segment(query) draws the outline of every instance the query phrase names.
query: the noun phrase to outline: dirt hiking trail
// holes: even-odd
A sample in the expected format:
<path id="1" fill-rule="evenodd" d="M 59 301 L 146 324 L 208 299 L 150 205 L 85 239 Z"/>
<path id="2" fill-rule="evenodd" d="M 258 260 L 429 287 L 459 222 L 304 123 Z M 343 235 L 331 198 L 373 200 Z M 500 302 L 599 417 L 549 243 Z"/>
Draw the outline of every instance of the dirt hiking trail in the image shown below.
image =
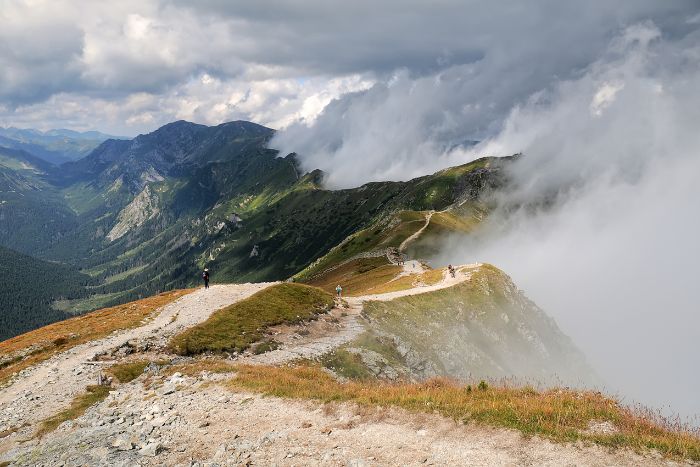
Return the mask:
<path id="1" fill-rule="evenodd" d="M 215 311 L 245 298 L 267 287 L 273 283 L 261 283 L 259 284 L 225 285 L 213 285 L 207 290 L 201 289 L 184 296 L 162 308 L 157 317 L 143 326 L 114 333 L 110 336 L 74 347 L 22 372 L 10 385 L 0 391 L 0 424 L 14 426 L 26 423 L 33 424 L 54 414 L 67 406 L 76 394 L 84 392 L 86 386 L 96 383 L 100 369 L 99 365 L 86 363 L 101 354 L 107 353 L 131 341 L 143 342 L 150 341 L 156 346 L 165 344 L 170 336 L 205 320 Z"/>

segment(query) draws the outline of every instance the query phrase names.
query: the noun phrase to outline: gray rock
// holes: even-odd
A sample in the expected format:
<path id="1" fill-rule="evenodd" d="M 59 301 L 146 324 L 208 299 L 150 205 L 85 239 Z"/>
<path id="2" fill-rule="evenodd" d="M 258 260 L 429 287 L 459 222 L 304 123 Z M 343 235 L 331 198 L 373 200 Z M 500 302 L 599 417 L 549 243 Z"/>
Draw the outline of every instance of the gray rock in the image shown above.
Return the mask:
<path id="1" fill-rule="evenodd" d="M 113 447 L 120 451 L 126 451 L 130 450 L 134 448 L 134 444 L 129 440 L 121 436 L 116 438 L 112 444 L 112 448 Z"/>
<path id="2" fill-rule="evenodd" d="M 139 454 L 146 457 L 156 457 L 161 451 L 162 453 L 163 448 L 162 444 L 158 442 L 153 442 L 146 445 L 140 449 Z"/>

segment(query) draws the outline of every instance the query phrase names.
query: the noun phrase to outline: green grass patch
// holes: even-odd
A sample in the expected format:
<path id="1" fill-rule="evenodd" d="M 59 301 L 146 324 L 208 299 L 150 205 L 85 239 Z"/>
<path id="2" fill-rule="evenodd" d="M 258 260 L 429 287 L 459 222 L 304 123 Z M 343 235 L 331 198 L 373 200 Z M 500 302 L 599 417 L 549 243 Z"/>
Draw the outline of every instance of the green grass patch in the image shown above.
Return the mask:
<path id="1" fill-rule="evenodd" d="M 334 304 L 332 295 L 318 288 L 299 284 L 285 283 L 269 287 L 244 300 L 216 312 L 204 322 L 187 330 L 173 338 L 170 343 L 170 348 L 176 353 L 182 355 L 199 354 L 205 352 L 240 352 L 246 349 L 252 344 L 262 339 L 267 327 L 287 323 L 295 323 L 314 318 L 318 314 L 330 310 Z"/>
<path id="2" fill-rule="evenodd" d="M 319 287 L 333 294 L 338 283 L 343 287 L 344 295 L 351 296 L 363 294 L 369 289 L 384 284 L 393 279 L 401 272 L 401 268 L 390 264 L 385 256 L 374 258 L 360 258 L 349 262 L 310 281 L 309 284 Z"/>
<path id="3" fill-rule="evenodd" d="M 104 282 L 106 284 L 110 284 L 126 278 L 130 276 L 140 272 L 146 269 L 147 265 L 140 265 L 142 266 L 137 266 L 129 269 L 120 273 L 107 277 Z"/>
<path id="4" fill-rule="evenodd" d="M 253 354 L 258 355 L 265 353 L 275 350 L 280 347 L 277 341 L 271 339 L 267 339 L 256 344 L 253 349 Z"/>
<path id="5" fill-rule="evenodd" d="M 36 434 L 37 437 L 41 437 L 53 431 L 64 422 L 69 420 L 73 420 L 83 415 L 88 408 L 97 403 L 105 399 L 109 393 L 111 388 L 106 386 L 98 386 L 88 386 L 85 393 L 78 396 L 73 400 L 69 408 L 41 422 Z"/>
<path id="6" fill-rule="evenodd" d="M 121 383 L 127 383 L 132 381 L 141 375 L 150 363 L 148 360 L 138 360 L 138 361 L 116 364 L 108 368 L 106 372 L 112 375 Z"/>
<path id="7" fill-rule="evenodd" d="M 374 376 L 364 363 L 360 355 L 345 349 L 336 349 L 335 351 L 326 355 L 321 358 L 322 365 L 339 375 L 354 380 L 367 380 Z"/>
<path id="8" fill-rule="evenodd" d="M 383 251 L 389 247 L 397 247 L 407 238 L 424 226 L 425 222 L 425 213 L 417 211 L 401 211 L 395 215 L 395 222 L 387 225 L 373 224 L 367 228 L 358 231 L 349 236 L 340 244 L 332 249 L 316 263 L 303 270 L 295 276 L 301 280 L 308 280 L 316 277 L 328 269 L 361 253 L 373 251 Z"/>

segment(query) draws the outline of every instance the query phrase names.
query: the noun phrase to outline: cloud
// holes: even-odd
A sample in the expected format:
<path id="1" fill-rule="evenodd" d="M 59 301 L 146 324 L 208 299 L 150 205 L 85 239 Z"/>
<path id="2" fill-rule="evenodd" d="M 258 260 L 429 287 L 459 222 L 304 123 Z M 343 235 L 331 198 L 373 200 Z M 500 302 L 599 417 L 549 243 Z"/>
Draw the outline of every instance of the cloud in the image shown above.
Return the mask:
<path id="1" fill-rule="evenodd" d="M 476 147 L 471 154 L 524 152 L 525 156 L 509 171 L 515 187 L 496 199 L 500 207 L 476 237 L 452 239 L 436 262 L 488 261 L 508 271 L 528 294 L 557 320 L 564 330 L 580 345 L 613 390 L 619 390 L 628 402 L 637 401 L 689 415 L 700 414 L 700 374 L 696 371 L 700 321 L 695 283 L 700 262 L 700 217 L 696 216 L 700 189 L 696 179 L 700 169 L 700 134 L 695 127 L 700 117 L 700 97 L 696 91 L 700 80 L 700 62 L 694 59 L 700 51 L 700 34 L 696 32 L 677 40 L 660 39 L 657 27 L 647 23 L 627 29 L 600 61 L 595 62 L 577 78 L 562 82 L 511 111 L 500 133 Z M 546 200 L 548 208 L 513 208 L 523 201 Z"/>
<path id="2" fill-rule="evenodd" d="M 319 167 L 328 173 L 328 185 L 332 187 L 348 187 L 383 179 L 407 179 L 465 160 L 450 149 L 468 140 L 482 140 L 498 132 L 504 119 L 515 105 L 522 104 L 535 93 L 559 81 L 575 77 L 604 54 L 618 55 L 620 44 L 608 49 L 610 38 L 619 32 L 621 24 L 652 15 L 668 35 L 680 34 L 678 11 L 641 2 L 612 14 L 611 4 L 591 3 L 564 6 L 560 3 L 534 2 L 526 8 L 507 2 L 498 6 L 472 9 L 466 7 L 445 23 L 444 33 L 456 43 L 469 44 L 478 51 L 479 59 L 462 63 L 449 63 L 435 71 L 425 67 L 395 71 L 365 92 L 345 95 L 327 107 L 313 124 L 292 125 L 279 134 L 271 144 L 286 153 L 297 151 L 307 169 Z M 662 32 L 641 27 L 629 27 L 619 42 L 645 44 Z M 617 83 L 613 81 L 600 89 L 599 102 L 591 104 L 593 112 L 601 111 L 615 96 Z M 437 38 L 442 38 L 443 30 L 428 18 L 425 27 L 434 30 Z M 566 25 L 564 31 L 556 25 Z"/>
<path id="3" fill-rule="evenodd" d="M 203 110 L 203 104 L 217 109 L 220 120 L 235 115 L 282 127 L 298 120 L 310 124 L 310 116 L 332 99 L 368 86 L 336 84 L 355 80 L 387 87 L 398 74 L 405 80 L 458 79 L 473 83 L 459 86 L 452 107 L 445 110 L 445 126 L 460 124 L 464 133 L 481 134 L 518 99 L 589 64 L 619 24 L 633 23 L 648 18 L 671 31 L 694 27 L 687 21 L 694 4 L 689 0 L 666 2 L 643 0 L 621 4 L 599 1 L 565 5 L 555 0 L 539 0 L 526 4 L 513 0 L 495 3 L 447 0 L 434 4 L 416 1 L 344 2 L 274 0 L 267 3 L 206 1 L 194 3 L 170 0 L 125 0 L 117 3 L 34 0 L 2 0 L 0 39 L 0 123 L 12 125 L 17 121 L 38 122 L 37 115 L 60 114 L 49 107 L 56 100 L 78 108 L 91 100 L 120 108 L 118 119 L 110 115 L 96 119 L 74 115 L 66 120 L 44 121 L 43 125 L 68 126 L 62 122 L 97 127 L 120 133 L 147 131 L 179 114 L 191 114 L 203 123 L 211 123 L 217 112 Z M 150 119 L 139 108 L 130 113 L 132 95 L 149 94 L 156 105 Z M 209 87 L 207 100 L 193 85 L 206 75 L 221 85 Z M 459 110 L 479 107 L 483 119 L 461 118 Z M 235 111 L 226 111 L 241 88 L 248 97 Z M 392 92 L 406 92 L 411 86 L 395 86 Z M 408 160 L 402 164 L 410 174 L 415 170 Z M 423 107 L 432 120 L 437 110 Z"/>

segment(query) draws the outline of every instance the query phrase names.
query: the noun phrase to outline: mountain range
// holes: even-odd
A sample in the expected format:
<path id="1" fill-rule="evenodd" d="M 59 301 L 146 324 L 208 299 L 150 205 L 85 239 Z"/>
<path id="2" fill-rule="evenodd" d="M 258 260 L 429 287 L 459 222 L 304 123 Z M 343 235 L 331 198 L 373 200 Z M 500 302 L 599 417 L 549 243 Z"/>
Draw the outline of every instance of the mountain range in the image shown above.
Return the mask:
<path id="1" fill-rule="evenodd" d="M 76 160 L 86 156 L 96 147 L 107 139 L 127 139 L 129 138 L 113 136 L 96 131 L 79 132 L 66 129 L 56 129 L 45 131 L 30 129 L 23 129 L 11 127 L 6 128 L 0 127 L 0 147 L 24 150 L 54 165 L 59 165 L 65 162 Z"/>
<path id="2" fill-rule="evenodd" d="M 322 171 L 302 172 L 296 154 L 281 154 L 267 146 L 275 131 L 253 123 L 238 121 L 210 127 L 180 120 L 131 140 L 107 139 L 81 159 L 55 166 L 24 150 L 0 148 L 0 221 L 0 245 L 43 260 L 69 265 L 93 278 L 88 297 L 64 305 L 66 310 L 84 310 L 148 296 L 161 291 L 194 285 L 202 268 L 210 267 L 214 280 L 232 282 L 283 280 L 295 275 L 302 278 L 323 272 L 324 265 L 399 246 L 423 221 L 423 211 L 440 211 L 424 237 L 447 230 L 468 230 L 489 209 L 479 199 L 480 194 L 503 183 L 501 167 L 511 159 L 484 159 L 405 182 L 370 183 L 354 189 L 325 190 Z M 421 248 L 421 242 L 414 242 L 412 248 Z"/>

